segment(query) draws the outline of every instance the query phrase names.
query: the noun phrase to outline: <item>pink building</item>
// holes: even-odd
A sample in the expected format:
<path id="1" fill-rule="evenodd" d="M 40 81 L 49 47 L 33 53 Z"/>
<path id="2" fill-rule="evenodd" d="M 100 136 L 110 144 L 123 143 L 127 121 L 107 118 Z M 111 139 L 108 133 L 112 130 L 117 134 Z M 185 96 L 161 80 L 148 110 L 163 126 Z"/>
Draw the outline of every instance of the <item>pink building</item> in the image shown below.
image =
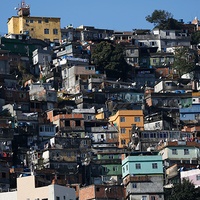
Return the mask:
<path id="1" fill-rule="evenodd" d="M 194 184 L 196 188 L 199 187 L 200 187 L 200 169 L 191 169 L 193 170 L 186 171 L 182 171 L 181 174 L 181 180 L 184 178 L 189 180 Z"/>

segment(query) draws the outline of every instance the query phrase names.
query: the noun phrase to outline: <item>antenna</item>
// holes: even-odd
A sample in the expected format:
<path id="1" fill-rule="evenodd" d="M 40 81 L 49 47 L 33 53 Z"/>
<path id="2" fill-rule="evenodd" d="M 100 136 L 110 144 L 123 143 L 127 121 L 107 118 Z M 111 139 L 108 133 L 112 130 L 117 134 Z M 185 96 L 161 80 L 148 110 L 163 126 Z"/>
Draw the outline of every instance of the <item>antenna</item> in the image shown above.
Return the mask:
<path id="1" fill-rule="evenodd" d="M 24 0 L 22 0 L 21 3 L 21 5 L 18 5 L 18 7 L 13 8 L 18 11 L 18 13 L 17 11 L 18 16 L 30 16 L 30 6 L 27 4 L 26 4 Z"/>

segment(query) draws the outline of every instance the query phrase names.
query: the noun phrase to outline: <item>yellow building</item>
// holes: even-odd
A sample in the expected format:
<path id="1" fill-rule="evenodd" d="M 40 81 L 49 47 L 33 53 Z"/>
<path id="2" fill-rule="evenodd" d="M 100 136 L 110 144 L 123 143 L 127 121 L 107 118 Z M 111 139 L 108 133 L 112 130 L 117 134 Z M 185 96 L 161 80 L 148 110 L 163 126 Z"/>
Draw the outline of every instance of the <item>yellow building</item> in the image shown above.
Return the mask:
<path id="1" fill-rule="evenodd" d="M 8 34 L 26 34 L 30 35 L 31 38 L 35 38 L 40 39 L 45 41 L 58 42 L 61 40 L 60 18 L 48 17 L 34 17 L 30 16 L 30 7 L 23 2 L 22 1 L 21 7 L 18 8 L 18 16 L 13 16 L 9 18 L 7 23 L 8 29 Z"/>
<path id="2" fill-rule="evenodd" d="M 118 140 L 119 142 L 119 146 L 120 148 L 127 147 L 129 142 L 130 142 L 131 134 L 132 136 L 131 131 L 132 125 L 135 124 L 136 126 L 137 127 L 141 129 L 139 130 L 143 130 L 144 126 L 143 115 L 143 111 L 141 110 L 119 110 L 117 113 L 109 118 L 109 122 L 117 127 L 119 132 Z"/>

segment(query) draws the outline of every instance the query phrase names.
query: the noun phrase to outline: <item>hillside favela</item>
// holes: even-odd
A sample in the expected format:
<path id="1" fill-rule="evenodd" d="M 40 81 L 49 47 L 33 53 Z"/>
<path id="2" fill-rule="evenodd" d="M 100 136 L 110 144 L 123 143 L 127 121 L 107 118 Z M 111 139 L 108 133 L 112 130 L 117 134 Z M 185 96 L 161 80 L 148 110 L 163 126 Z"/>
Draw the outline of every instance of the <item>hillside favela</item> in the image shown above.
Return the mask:
<path id="1" fill-rule="evenodd" d="M 71 23 L 61 29 L 61 17 L 30 16 L 31 7 L 23 0 L 16 9 L 16 16 L 10 16 L 7 22 L 8 33 L 0 36 L 0 200 L 155 200 L 200 200 L 200 20 L 194 16 L 191 22 L 185 23 L 183 19 L 174 19 L 171 13 L 165 10 L 155 10 L 147 15 L 146 20 L 154 25 L 154 29 L 133 29 L 129 31 L 118 31 L 83 25 L 75 27 Z"/>

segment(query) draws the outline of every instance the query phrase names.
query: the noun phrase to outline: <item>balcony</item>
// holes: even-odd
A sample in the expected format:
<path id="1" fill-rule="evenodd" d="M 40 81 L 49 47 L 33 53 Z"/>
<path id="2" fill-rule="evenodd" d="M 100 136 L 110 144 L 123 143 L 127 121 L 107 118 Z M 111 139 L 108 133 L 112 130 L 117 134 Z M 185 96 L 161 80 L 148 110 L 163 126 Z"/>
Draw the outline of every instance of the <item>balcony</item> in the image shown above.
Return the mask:
<path id="1" fill-rule="evenodd" d="M 105 126 L 101 127 L 92 127 L 90 131 L 93 133 L 107 133 L 116 132 L 114 133 L 118 132 L 117 128 L 114 126 Z"/>
<path id="2" fill-rule="evenodd" d="M 103 82 L 103 78 L 89 78 L 88 80 L 89 84 L 92 83 L 99 83 Z"/>
<path id="3" fill-rule="evenodd" d="M 163 85 L 163 90 L 169 90 L 173 91 L 178 90 L 191 90 L 192 92 L 192 85 L 185 85 L 181 87 L 177 85 L 178 86 L 174 85 L 170 86 L 171 85 Z"/>
<path id="4" fill-rule="evenodd" d="M 70 127 L 72 126 L 67 126 L 63 127 L 60 127 L 60 130 L 63 131 L 83 131 L 86 129 L 84 127 L 80 126 Z"/>

